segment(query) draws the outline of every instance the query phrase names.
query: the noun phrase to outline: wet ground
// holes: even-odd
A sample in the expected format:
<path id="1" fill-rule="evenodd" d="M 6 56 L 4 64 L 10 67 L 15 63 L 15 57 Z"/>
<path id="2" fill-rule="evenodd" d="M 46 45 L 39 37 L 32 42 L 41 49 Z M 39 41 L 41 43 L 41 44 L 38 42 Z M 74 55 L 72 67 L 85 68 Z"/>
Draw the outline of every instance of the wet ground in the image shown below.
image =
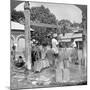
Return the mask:
<path id="1" fill-rule="evenodd" d="M 26 74 L 25 74 L 24 70 L 16 70 L 12 68 L 11 69 L 11 88 L 16 90 L 18 88 L 29 88 L 44 87 L 49 87 L 64 86 L 78 85 L 82 85 L 87 84 L 87 78 L 86 71 L 84 67 L 85 66 L 81 66 L 81 67 L 78 65 L 70 64 L 69 68 L 68 69 L 70 72 L 70 80 L 67 82 L 61 82 L 59 83 L 55 82 L 55 72 L 52 67 L 51 67 L 44 69 L 39 73 L 34 73 L 30 71 L 28 71 L 28 75 Z"/>

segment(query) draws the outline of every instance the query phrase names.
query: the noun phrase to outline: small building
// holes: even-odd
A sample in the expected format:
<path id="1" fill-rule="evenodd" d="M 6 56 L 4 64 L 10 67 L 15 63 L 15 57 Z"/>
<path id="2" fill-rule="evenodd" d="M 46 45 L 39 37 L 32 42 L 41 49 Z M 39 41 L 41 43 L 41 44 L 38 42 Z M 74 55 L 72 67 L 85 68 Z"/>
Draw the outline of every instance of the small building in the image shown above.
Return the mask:
<path id="1" fill-rule="evenodd" d="M 61 34 L 59 36 L 59 42 L 62 43 L 67 44 L 65 45 L 70 46 L 71 42 L 71 38 L 72 40 L 73 38 L 76 43 L 78 48 L 82 48 L 83 42 L 83 40 L 82 29 L 76 29 L 78 30 L 73 30 L 73 32 L 69 33 L 65 33 L 65 35 Z"/>
<path id="2" fill-rule="evenodd" d="M 17 53 L 19 53 L 25 50 L 25 34 L 24 25 L 21 24 L 16 22 L 11 21 L 11 43 L 10 41 L 11 45 L 11 48 L 14 43 L 15 45 L 16 43 L 17 47 L 16 49 Z M 34 31 L 31 27 L 30 30 L 30 31 Z"/>

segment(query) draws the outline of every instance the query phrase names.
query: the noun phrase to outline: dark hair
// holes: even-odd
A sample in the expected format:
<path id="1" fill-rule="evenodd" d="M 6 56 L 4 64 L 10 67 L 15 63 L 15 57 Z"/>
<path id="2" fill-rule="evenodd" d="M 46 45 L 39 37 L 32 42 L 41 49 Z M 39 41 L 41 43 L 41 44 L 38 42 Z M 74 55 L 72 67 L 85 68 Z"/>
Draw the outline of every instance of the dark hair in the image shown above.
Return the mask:
<path id="1" fill-rule="evenodd" d="M 74 41 L 73 37 L 71 40 L 72 41 Z"/>
<path id="2" fill-rule="evenodd" d="M 20 59 L 22 59 L 22 56 L 19 56 Z"/>

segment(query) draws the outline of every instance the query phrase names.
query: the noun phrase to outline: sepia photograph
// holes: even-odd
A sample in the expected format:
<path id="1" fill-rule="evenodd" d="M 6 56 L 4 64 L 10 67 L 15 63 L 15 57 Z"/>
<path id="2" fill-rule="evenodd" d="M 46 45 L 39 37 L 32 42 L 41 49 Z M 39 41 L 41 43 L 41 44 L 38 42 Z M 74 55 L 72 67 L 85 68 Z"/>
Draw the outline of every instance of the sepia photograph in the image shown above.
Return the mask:
<path id="1" fill-rule="evenodd" d="M 55 87 L 74 86 L 83 85 L 87 85 L 87 5 L 77 4 L 58 3 L 44 2 L 27 1 L 15 0 L 11 0 L 10 3 L 10 90 L 27 89 L 42 88 Z"/>

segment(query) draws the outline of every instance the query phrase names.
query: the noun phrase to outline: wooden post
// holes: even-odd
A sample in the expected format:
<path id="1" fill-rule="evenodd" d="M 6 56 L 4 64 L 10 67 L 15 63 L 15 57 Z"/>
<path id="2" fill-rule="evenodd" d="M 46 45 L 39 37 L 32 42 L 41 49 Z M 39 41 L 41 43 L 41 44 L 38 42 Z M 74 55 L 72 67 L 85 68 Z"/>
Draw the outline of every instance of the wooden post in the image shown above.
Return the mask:
<path id="1" fill-rule="evenodd" d="M 83 61 L 85 62 L 84 66 L 85 64 L 85 68 L 87 68 L 87 16 L 85 15 L 83 15 L 83 20 L 82 18 L 83 24 L 83 30 L 84 28 L 83 33 Z"/>
<path id="2" fill-rule="evenodd" d="M 30 27 L 30 9 L 29 2 L 27 0 L 24 5 L 24 9 L 25 21 L 25 49 L 26 61 L 26 65 L 28 70 L 31 70 L 31 47 L 30 42 L 31 38 Z"/>
<path id="3" fill-rule="evenodd" d="M 87 67 L 87 54 L 86 56 L 87 52 L 87 38 L 86 34 L 87 36 L 86 29 L 86 25 L 85 24 L 86 22 L 84 20 L 84 29 L 83 34 L 84 38 L 83 43 L 83 53 L 85 64 L 84 63 L 85 67 L 86 69 Z"/>

